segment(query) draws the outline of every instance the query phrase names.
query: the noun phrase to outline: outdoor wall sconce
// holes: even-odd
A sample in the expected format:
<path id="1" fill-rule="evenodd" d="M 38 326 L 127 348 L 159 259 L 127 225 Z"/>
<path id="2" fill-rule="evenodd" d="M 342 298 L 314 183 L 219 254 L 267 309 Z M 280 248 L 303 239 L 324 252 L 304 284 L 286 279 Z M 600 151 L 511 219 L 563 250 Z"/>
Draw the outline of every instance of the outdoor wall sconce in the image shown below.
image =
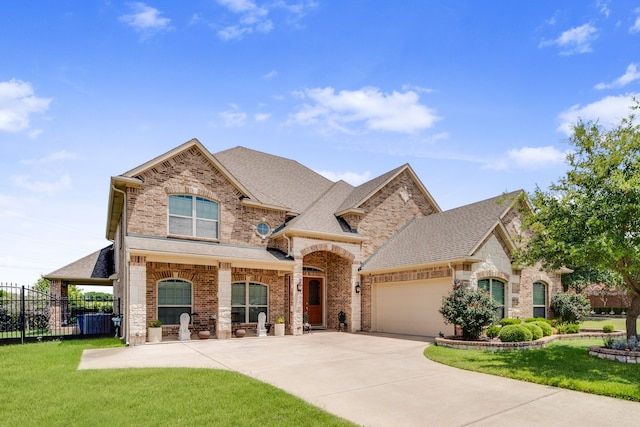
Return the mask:
<path id="1" fill-rule="evenodd" d="M 297 288 L 298 292 L 302 292 L 303 288 L 302 283 L 303 282 L 299 281 L 297 283 Z"/>
<path id="2" fill-rule="evenodd" d="M 361 287 L 359 282 L 357 282 L 355 286 L 355 291 L 356 293 L 360 293 Z"/>

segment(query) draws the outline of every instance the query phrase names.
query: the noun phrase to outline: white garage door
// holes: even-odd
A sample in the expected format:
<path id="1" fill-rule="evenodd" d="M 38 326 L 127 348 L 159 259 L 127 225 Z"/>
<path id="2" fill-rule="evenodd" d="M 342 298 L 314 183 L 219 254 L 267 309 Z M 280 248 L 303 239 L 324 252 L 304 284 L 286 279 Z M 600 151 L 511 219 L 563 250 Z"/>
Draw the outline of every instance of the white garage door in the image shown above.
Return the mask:
<path id="1" fill-rule="evenodd" d="M 373 288 L 372 303 L 372 330 L 379 332 L 397 333 L 426 336 L 438 336 L 439 331 L 449 335 L 453 334 L 453 326 L 445 324 L 442 316 L 438 311 L 442 305 L 442 299 L 453 289 L 449 279 L 444 281 L 429 281 L 418 283 L 399 283 L 375 284 Z"/>

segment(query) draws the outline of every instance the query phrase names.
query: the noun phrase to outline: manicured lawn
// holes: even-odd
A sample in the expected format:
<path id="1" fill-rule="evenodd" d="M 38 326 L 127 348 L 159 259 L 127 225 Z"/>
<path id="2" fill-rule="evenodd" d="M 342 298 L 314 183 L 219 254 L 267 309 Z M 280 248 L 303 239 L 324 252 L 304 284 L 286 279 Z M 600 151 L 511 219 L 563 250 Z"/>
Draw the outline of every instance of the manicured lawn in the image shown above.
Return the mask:
<path id="1" fill-rule="evenodd" d="M 534 350 L 493 352 L 489 351 L 453 349 L 431 345 L 425 351 L 425 356 L 434 361 L 458 368 L 526 381 L 634 401 L 640 401 L 640 370 L 638 365 L 602 360 L 588 355 L 587 347 L 591 345 L 602 345 L 602 339 L 585 339 L 572 341 L 557 341 L 552 343 L 545 349 Z"/>
<path id="2" fill-rule="evenodd" d="M 85 426 L 90 425 L 183 426 L 245 426 L 249 425 L 282 426 L 342 426 L 353 425 L 276 388 L 235 372 L 201 369 L 132 369 L 77 371 L 82 349 L 121 346 L 117 339 L 94 340 L 51 342 L 0 347 L 0 354 L 2 402 L 1 425 Z"/>
<path id="3" fill-rule="evenodd" d="M 602 319 L 590 319 L 583 322 L 580 325 L 581 328 L 598 329 L 602 329 L 602 325 L 610 324 L 614 326 L 615 330 L 619 330 L 626 331 L 626 319 L 622 318 L 604 318 Z M 640 332 L 640 320 L 637 320 L 637 327 Z"/>

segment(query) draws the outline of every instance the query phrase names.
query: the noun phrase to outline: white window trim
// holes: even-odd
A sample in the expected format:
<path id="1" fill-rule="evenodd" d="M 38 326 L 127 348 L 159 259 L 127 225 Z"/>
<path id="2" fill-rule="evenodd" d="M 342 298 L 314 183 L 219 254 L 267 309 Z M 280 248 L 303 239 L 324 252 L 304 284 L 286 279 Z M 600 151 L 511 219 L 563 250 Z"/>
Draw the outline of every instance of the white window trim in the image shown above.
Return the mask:
<path id="1" fill-rule="evenodd" d="M 545 316 L 544 317 L 546 318 L 548 314 L 548 284 L 544 282 L 540 281 L 537 281 L 532 284 L 532 316 L 535 316 L 535 308 L 544 308 L 545 312 Z M 535 305 L 534 293 L 534 289 L 536 284 L 540 284 L 544 286 L 545 291 L 544 302 L 545 300 L 544 305 L 536 304 Z"/>
<path id="2" fill-rule="evenodd" d="M 174 194 L 169 194 L 167 200 L 167 235 L 186 238 L 206 240 L 209 241 L 219 241 L 220 235 L 220 217 L 221 213 L 219 201 L 209 198 L 186 193 L 178 193 Z M 170 213 L 170 198 L 173 196 L 187 196 L 191 198 L 192 212 L 191 216 L 187 216 Z M 218 220 L 214 220 L 205 218 L 197 218 L 196 208 L 197 204 L 196 201 L 198 198 L 215 203 L 217 207 Z M 191 226 L 192 234 L 188 235 L 182 234 L 172 233 L 170 229 L 170 217 L 189 219 L 191 219 L 192 224 Z M 217 237 L 214 238 L 198 236 L 197 233 L 197 220 L 211 222 L 215 224 L 215 233 Z"/>
<path id="3" fill-rule="evenodd" d="M 231 308 L 238 307 L 245 307 L 245 317 L 244 321 L 238 322 L 232 322 L 236 324 L 241 324 L 256 323 L 258 322 L 249 322 L 249 307 L 264 307 L 264 305 L 253 305 L 249 304 L 249 284 L 255 284 L 267 287 L 267 301 L 266 305 L 267 313 L 267 323 L 270 309 L 269 285 L 259 282 L 247 280 L 243 281 L 236 281 L 232 282 L 232 289 L 234 284 L 238 284 L 243 283 L 245 286 L 245 305 L 237 305 L 231 304 Z"/>

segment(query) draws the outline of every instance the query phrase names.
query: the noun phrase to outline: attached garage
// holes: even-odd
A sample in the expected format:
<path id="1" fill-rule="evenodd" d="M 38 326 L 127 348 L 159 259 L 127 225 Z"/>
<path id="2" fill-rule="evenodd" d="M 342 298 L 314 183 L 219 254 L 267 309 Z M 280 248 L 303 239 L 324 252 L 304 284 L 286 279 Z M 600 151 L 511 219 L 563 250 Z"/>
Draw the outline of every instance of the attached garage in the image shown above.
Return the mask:
<path id="1" fill-rule="evenodd" d="M 452 290 L 451 278 L 413 282 L 399 282 L 374 284 L 372 288 L 372 331 L 425 336 L 438 336 L 440 331 L 448 335 L 453 334 L 453 326 L 445 324 L 442 316 L 438 311 L 442 304 L 442 299 Z"/>

